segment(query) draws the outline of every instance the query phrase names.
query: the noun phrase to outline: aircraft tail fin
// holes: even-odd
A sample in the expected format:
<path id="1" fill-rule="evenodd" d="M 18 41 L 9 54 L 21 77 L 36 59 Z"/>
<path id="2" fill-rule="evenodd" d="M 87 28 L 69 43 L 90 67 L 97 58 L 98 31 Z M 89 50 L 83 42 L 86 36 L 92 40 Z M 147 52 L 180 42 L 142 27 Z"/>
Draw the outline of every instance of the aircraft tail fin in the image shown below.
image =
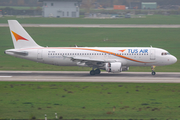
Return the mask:
<path id="1" fill-rule="evenodd" d="M 27 48 L 31 48 L 36 47 L 34 48 L 40 47 L 31 37 L 26 31 L 19 23 L 17 20 L 8 20 L 8 24 L 9 24 L 10 31 L 12 38 L 15 50 L 16 49 Z"/>

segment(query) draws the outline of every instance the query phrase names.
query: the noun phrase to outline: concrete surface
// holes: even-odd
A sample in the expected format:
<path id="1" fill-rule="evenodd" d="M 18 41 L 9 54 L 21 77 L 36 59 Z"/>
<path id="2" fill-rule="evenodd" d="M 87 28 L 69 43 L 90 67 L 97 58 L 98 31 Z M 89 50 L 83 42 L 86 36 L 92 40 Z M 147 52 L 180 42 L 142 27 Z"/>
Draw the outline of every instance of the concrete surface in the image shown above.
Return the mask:
<path id="1" fill-rule="evenodd" d="M 176 72 L 157 72 L 155 76 L 151 75 L 151 72 L 125 72 L 113 74 L 114 73 L 111 73 L 103 72 L 99 75 L 90 76 L 88 71 L 43 71 L 0 71 L 0 81 L 24 81 L 43 82 L 47 81 L 50 82 L 95 82 L 117 82 L 136 83 L 180 83 L 180 73 Z"/>

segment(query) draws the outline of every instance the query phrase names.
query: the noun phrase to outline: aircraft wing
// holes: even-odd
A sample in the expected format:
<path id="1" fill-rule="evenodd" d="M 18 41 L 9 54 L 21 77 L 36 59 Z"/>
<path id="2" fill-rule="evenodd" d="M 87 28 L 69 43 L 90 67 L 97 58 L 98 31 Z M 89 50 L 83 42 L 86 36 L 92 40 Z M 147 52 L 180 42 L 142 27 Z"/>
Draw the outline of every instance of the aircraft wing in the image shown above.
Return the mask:
<path id="1" fill-rule="evenodd" d="M 76 61 L 87 62 L 87 61 L 92 62 L 103 62 L 103 63 L 107 61 L 100 59 L 92 59 L 88 57 L 72 57 L 71 59 L 72 61 Z"/>
<path id="2" fill-rule="evenodd" d="M 77 65 L 84 66 L 89 66 L 90 67 L 95 66 L 100 67 L 104 65 L 104 63 L 106 63 L 111 62 L 106 60 L 100 59 L 94 59 L 87 57 L 68 57 L 64 56 L 62 57 L 69 58 L 73 61 L 78 63 L 77 64 Z"/>

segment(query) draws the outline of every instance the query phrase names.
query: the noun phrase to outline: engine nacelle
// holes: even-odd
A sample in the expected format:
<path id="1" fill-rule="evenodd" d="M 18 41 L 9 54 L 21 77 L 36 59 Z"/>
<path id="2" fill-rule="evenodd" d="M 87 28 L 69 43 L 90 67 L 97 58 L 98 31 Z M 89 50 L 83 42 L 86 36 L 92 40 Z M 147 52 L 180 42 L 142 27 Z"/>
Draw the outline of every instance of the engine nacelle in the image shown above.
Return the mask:
<path id="1" fill-rule="evenodd" d="M 121 63 L 119 62 L 115 62 L 113 63 L 106 63 L 105 66 L 105 70 L 108 72 L 121 72 L 122 70 Z"/>

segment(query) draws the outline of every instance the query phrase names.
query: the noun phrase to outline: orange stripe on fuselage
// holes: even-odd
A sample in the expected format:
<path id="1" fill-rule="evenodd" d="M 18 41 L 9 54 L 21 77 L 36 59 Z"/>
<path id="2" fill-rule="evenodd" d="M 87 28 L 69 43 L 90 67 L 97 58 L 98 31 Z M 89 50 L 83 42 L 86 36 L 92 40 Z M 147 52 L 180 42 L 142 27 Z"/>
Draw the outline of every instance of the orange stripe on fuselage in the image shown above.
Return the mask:
<path id="1" fill-rule="evenodd" d="M 133 59 L 120 55 L 117 54 L 112 52 L 101 50 L 96 49 L 84 48 L 69 48 L 72 49 L 76 49 L 89 50 L 94 51 L 101 52 L 114 55 L 115 56 L 116 56 L 126 59 L 137 62 L 144 63 L 150 63 L 148 62 L 139 61 L 134 59 Z"/>
<path id="2" fill-rule="evenodd" d="M 129 60 L 136 62 L 143 63 L 151 63 L 153 62 L 148 62 L 140 61 L 133 59 L 120 55 L 117 54 L 112 52 L 101 50 L 96 49 L 84 48 L 75 48 L 61 47 L 45 47 L 43 48 L 36 48 L 39 49 L 72 49 L 83 50 L 87 50 L 101 52 L 109 54 L 123 58 Z M 27 48 L 30 49 L 37 49 L 35 48 Z M 21 49 L 24 50 L 28 50 L 26 49 Z"/>

